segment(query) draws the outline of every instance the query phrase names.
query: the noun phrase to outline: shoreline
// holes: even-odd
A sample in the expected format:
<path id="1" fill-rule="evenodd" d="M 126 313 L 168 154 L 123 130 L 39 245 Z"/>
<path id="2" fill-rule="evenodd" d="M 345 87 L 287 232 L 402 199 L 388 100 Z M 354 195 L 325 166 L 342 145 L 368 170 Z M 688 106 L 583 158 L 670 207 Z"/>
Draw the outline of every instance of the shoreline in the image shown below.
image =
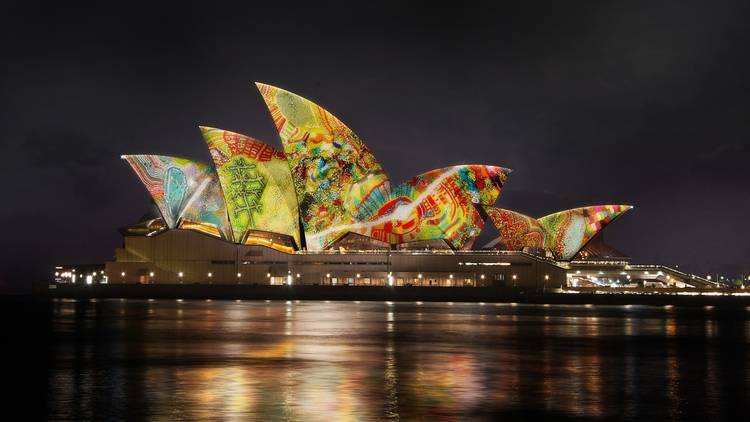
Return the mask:
<path id="1" fill-rule="evenodd" d="M 404 302 L 413 301 L 440 302 L 480 302 L 503 303 L 593 305 L 711 306 L 732 307 L 750 307 L 750 296 L 732 296 L 712 293 L 688 296 L 659 291 L 603 293 L 585 292 L 572 293 L 550 292 L 531 292 L 513 288 L 487 287 L 442 287 L 324 286 L 307 285 L 289 286 L 196 284 L 191 285 L 157 284 L 144 285 L 124 284 L 96 285 L 57 285 L 53 288 L 45 284 L 34 286 L 33 297 L 53 299 L 143 299 L 226 300 L 285 300 L 382 301 Z"/>

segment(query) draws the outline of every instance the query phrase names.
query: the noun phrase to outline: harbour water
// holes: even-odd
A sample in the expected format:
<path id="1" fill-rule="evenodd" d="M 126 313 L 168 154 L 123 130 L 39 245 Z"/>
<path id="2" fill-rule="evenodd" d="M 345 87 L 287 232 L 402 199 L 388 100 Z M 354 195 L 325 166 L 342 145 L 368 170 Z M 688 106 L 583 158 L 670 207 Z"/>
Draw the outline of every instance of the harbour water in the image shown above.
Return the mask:
<path id="1" fill-rule="evenodd" d="M 57 300 L 35 303 L 34 383 L 27 395 L 39 398 L 37 410 L 54 419 L 109 420 L 113 419 L 190 420 L 206 419 L 335 421 L 342 420 L 531 420 L 538 417 L 553 420 L 747 420 L 750 400 L 750 310 L 635 306 L 539 305 L 479 303 L 275 301 Z"/>

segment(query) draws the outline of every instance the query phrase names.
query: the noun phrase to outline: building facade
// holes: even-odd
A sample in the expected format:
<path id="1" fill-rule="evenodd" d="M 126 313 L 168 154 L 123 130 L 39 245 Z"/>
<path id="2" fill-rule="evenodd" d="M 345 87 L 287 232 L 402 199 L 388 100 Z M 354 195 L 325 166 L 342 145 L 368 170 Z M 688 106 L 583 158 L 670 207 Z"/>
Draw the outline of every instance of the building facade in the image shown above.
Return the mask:
<path id="1" fill-rule="evenodd" d="M 565 283 L 566 270 L 552 260 L 516 251 L 455 251 L 444 249 L 420 250 L 341 250 L 284 252 L 261 245 L 241 245 L 228 242 L 192 230 L 174 229 L 152 236 L 125 236 L 123 247 L 116 250 L 116 260 L 106 263 L 105 268 L 109 283 L 236 284 L 363 286 L 515 287 L 534 290 L 549 286 L 559 286 Z"/>

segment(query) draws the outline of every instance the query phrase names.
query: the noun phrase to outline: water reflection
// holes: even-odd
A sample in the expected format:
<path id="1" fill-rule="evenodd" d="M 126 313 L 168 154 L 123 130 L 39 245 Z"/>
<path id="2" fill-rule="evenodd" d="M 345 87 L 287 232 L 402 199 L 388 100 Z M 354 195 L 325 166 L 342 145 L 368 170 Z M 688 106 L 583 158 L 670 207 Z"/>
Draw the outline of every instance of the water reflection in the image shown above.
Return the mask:
<path id="1" fill-rule="evenodd" d="M 687 310 L 676 308 L 439 303 L 210 301 L 98 301 L 58 301 L 53 303 L 49 377 L 50 417 L 65 419 L 235 419 L 328 421 L 337 420 L 438 420 L 511 418 L 529 413 L 553 418 L 592 419 L 717 419 L 747 416 L 749 316 L 746 312 L 725 315 L 718 309 Z"/>

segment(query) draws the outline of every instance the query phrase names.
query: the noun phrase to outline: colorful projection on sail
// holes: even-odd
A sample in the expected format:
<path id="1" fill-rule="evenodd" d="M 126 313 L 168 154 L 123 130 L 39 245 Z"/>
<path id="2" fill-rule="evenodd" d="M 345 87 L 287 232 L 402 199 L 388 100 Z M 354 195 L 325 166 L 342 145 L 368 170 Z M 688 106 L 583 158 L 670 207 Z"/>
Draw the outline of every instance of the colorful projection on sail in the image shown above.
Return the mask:
<path id="1" fill-rule="evenodd" d="M 413 241 L 432 240 L 444 240 L 454 249 L 465 249 L 470 247 L 483 228 L 484 220 L 475 205 L 483 203 L 493 204 L 497 199 L 509 171 L 499 167 L 479 165 L 464 165 L 433 170 L 418 176 L 393 188 L 386 199 L 371 198 L 363 209 L 373 212 L 363 215 L 363 221 L 345 225 L 334 226 L 315 235 L 326 237 L 326 243 L 349 232 L 365 235 L 394 245 Z"/>
<path id="2" fill-rule="evenodd" d="M 559 212 L 537 219 L 507 210 L 492 208 L 486 208 L 488 214 L 500 233 L 502 241 L 508 250 L 520 250 L 526 247 L 542 247 L 551 251 L 557 260 L 572 260 L 584 246 L 599 232 L 618 217 L 631 209 L 630 205 L 597 205 L 572 209 Z"/>
<path id="3" fill-rule="evenodd" d="M 297 200 L 291 175 L 284 153 L 256 139 L 240 134 L 220 129 L 200 127 L 216 168 L 224 195 L 235 242 L 246 243 L 247 237 L 251 230 L 259 230 L 292 236 L 299 248 L 300 243 L 299 218 Z"/>
<path id="4" fill-rule="evenodd" d="M 363 208 L 363 204 L 375 198 L 385 199 L 390 191 L 388 179 L 379 163 L 360 138 L 337 118 L 318 105 L 296 94 L 268 85 L 257 83 L 258 88 L 269 110 L 280 136 L 289 163 L 299 202 L 299 209 L 306 236 L 308 249 L 322 249 L 330 244 L 330 237 L 319 235 L 324 231 L 336 226 L 351 224 L 363 219 L 361 214 L 372 211 Z"/>
<path id="5" fill-rule="evenodd" d="M 213 169 L 205 164 L 182 158 L 157 155 L 126 155 L 121 157 L 127 161 L 144 185 L 156 204 L 169 228 L 175 228 L 184 224 L 194 229 L 231 240 L 232 238 L 225 205 L 217 176 Z"/>

